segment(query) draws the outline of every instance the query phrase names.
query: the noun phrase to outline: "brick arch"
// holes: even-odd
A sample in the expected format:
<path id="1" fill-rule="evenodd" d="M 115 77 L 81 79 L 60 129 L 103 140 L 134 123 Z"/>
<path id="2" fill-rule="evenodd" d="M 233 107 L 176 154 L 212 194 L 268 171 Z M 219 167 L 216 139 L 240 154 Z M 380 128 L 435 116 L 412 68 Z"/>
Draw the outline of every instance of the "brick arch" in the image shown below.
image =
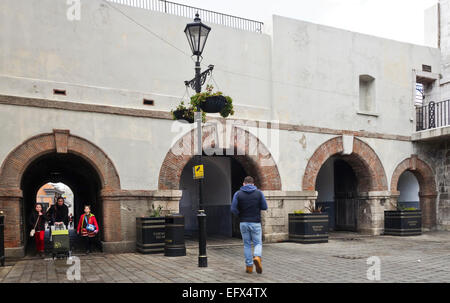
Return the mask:
<path id="1" fill-rule="evenodd" d="M 427 229 L 434 229 L 437 221 L 436 216 L 436 207 L 437 189 L 433 171 L 429 165 L 424 161 L 418 158 L 417 155 L 412 155 L 411 157 L 404 160 L 398 164 L 392 176 L 391 183 L 391 192 L 393 196 L 398 198 L 400 193 L 398 190 L 398 182 L 400 177 L 405 171 L 409 171 L 414 174 L 419 184 L 419 193 L 420 207 L 422 211 L 422 226 Z"/>
<path id="2" fill-rule="evenodd" d="M 56 130 L 52 133 L 42 134 L 33 137 L 27 140 L 10 152 L 0 167 L 0 189 L 19 189 L 21 186 L 21 180 L 22 176 L 29 164 L 38 158 L 46 154 L 55 152 L 62 153 L 72 153 L 86 160 L 97 172 L 101 180 L 103 190 L 116 190 L 120 189 L 120 178 L 114 165 L 107 155 L 98 147 L 87 140 L 77 136 L 71 135 L 69 131 L 65 130 Z"/>
<path id="3" fill-rule="evenodd" d="M 26 170 L 33 161 L 44 155 L 54 153 L 70 153 L 79 156 L 89 163 L 95 170 L 100 178 L 102 190 L 100 194 L 103 211 L 103 240 L 106 242 L 116 242 L 121 241 L 121 222 L 116 220 L 120 213 L 116 203 L 110 196 L 120 191 L 120 180 L 116 169 L 109 157 L 98 147 L 87 140 L 77 136 L 71 135 L 68 130 L 54 130 L 53 133 L 41 134 L 30 138 L 11 151 L 3 162 L 0 168 L 0 209 L 5 210 L 5 247 L 9 250 L 12 255 L 20 256 L 24 255 L 23 239 L 21 239 L 21 235 L 24 230 L 20 218 L 23 213 L 23 209 L 21 206 L 21 200 L 23 196 L 21 185 L 22 177 Z"/>
<path id="4" fill-rule="evenodd" d="M 331 157 L 337 155 L 351 166 L 357 176 L 358 182 L 358 192 L 380 191 L 384 191 L 388 190 L 386 174 L 380 159 L 372 148 L 367 144 L 359 139 L 354 138 L 353 143 L 353 152 L 349 155 L 340 155 L 344 150 L 342 137 L 336 137 L 327 141 L 318 147 L 308 162 L 303 178 L 302 187 L 303 191 L 314 191 L 318 174 L 325 161 Z"/>
<path id="5" fill-rule="evenodd" d="M 234 150 L 231 156 L 239 162 L 247 173 L 255 177 L 255 183 L 261 190 L 282 190 L 281 178 L 276 163 L 266 146 L 255 136 L 246 130 L 235 127 L 232 130 L 229 150 Z M 178 190 L 182 171 L 186 165 L 194 155 L 194 129 L 177 141 L 167 153 L 160 169 L 158 184 L 158 189 L 163 190 L 171 189 Z M 214 127 L 206 125 L 203 129 L 203 136 L 202 141 L 205 145 L 205 139 L 214 131 Z M 255 142 L 258 151 L 257 155 L 250 155 L 250 151 L 249 142 Z M 243 136 L 245 136 L 245 140 L 242 140 Z M 214 147 L 215 143 L 210 144 Z"/>
<path id="6" fill-rule="evenodd" d="M 392 176 L 391 183 L 391 191 L 396 192 L 398 191 L 398 182 L 400 177 L 405 171 L 409 171 L 414 174 L 418 181 L 421 194 L 435 194 L 437 189 L 435 181 L 434 174 L 430 166 L 425 162 L 417 157 L 418 156 L 413 155 L 413 156 L 404 160 L 398 164 Z"/>

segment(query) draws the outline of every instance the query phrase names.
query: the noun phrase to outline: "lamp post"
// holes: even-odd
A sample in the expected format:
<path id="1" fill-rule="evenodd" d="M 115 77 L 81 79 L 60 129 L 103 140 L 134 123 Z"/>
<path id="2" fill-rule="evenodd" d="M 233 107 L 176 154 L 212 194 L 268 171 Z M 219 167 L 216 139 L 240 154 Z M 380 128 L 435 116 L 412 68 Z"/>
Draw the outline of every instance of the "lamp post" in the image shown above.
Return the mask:
<path id="1" fill-rule="evenodd" d="M 191 86 L 197 94 L 201 92 L 201 87 L 204 83 L 206 76 L 211 73 L 213 67 L 211 64 L 205 72 L 201 73 L 200 60 L 207 38 L 211 28 L 202 23 L 198 13 L 197 13 L 193 23 L 188 23 L 184 30 L 193 54 L 196 58 L 195 67 L 195 78 L 190 81 L 185 81 L 185 86 Z M 206 216 L 203 205 L 202 196 L 202 179 L 198 179 L 198 216 L 197 214 L 199 233 L 199 248 L 198 267 L 207 267 L 206 242 Z M 196 109 L 197 137 L 197 153 L 196 157 L 198 166 L 202 163 L 202 116 L 200 106 L 198 104 Z"/>

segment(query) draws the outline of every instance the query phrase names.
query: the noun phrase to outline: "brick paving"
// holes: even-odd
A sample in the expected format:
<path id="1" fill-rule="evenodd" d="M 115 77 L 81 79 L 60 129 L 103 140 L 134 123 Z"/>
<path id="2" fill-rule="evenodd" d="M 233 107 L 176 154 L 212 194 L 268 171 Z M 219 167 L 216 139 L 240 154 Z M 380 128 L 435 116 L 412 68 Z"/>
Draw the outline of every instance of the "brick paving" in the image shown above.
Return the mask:
<path id="1" fill-rule="evenodd" d="M 166 257 L 162 255 L 144 255 L 136 253 L 80 255 L 81 265 L 81 281 L 68 281 L 66 272 L 69 267 L 64 260 L 29 258 L 15 261 L 7 261 L 6 267 L 0 267 L 0 282 L 5 283 L 18 282 L 22 283 L 35 282 L 65 283 L 80 282 L 142 282 L 146 283 L 175 282 L 300 282 L 371 282 L 366 277 L 368 256 L 378 256 L 381 261 L 381 282 L 450 282 L 450 232 L 430 232 L 416 237 L 394 237 L 390 236 L 368 237 L 344 233 L 331 235 L 329 243 L 307 245 L 292 243 L 281 243 L 265 244 L 263 251 L 263 274 L 248 274 L 244 273 L 243 248 L 237 241 L 230 241 L 220 246 L 212 241 L 208 251 L 209 266 L 205 268 L 197 268 L 197 250 L 194 242 L 188 242 L 187 257 Z"/>

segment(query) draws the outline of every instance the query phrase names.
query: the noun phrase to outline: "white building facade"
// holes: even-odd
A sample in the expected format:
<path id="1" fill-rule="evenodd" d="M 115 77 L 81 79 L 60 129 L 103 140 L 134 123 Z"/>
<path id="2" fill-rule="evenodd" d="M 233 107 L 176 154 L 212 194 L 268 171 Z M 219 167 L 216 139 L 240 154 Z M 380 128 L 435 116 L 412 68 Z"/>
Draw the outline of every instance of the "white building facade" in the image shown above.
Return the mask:
<path id="1" fill-rule="evenodd" d="M 433 128 L 416 107 L 416 83 L 423 84 L 425 97 L 422 106 L 445 99 L 446 48 L 413 45 L 273 15 L 272 24 L 244 23 L 244 30 L 234 23 L 202 21 L 213 27 L 204 52 L 202 69 L 214 64 L 213 78 L 206 81 L 233 98 L 235 115 L 226 119 L 208 115 L 204 128 L 205 196 L 209 232 L 229 236 L 236 235 L 235 221 L 229 212 L 230 199 L 246 175 L 252 175 L 267 197 L 269 210 L 262 215 L 265 241 L 282 241 L 288 238 L 287 213 L 302 209 L 312 201 L 349 215 L 332 217 L 333 228 L 377 235 L 383 234 L 384 210 L 395 208 L 400 193 L 398 183 L 403 173 L 410 171 L 417 180 L 408 186 L 406 202 L 417 202 L 423 212 L 424 229 L 450 229 L 450 202 L 448 196 L 449 122 Z M 128 1 L 79 0 L 70 4 L 55 0 L 5 0 L 0 3 L 0 206 L 5 212 L 7 254 L 22 255 L 27 244 L 27 227 L 23 218 L 28 215 L 38 188 L 50 180 L 66 183 L 74 192 L 75 216 L 81 215 L 81 205 L 89 202 L 100 223 L 103 248 L 107 251 L 133 251 L 135 247 L 135 217 L 146 215 L 153 204 L 162 205 L 166 212 L 181 212 L 186 216 L 186 228 L 195 232 L 196 188 L 191 175 L 192 157 L 191 142 L 194 126 L 173 121 L 170 110 L 194 93 L 184 87 L 184 81 L 193 78 L 193 62 L 183 29 L 192 18 L 186 18 L 178 11 L 161 12 L 152 7 L 153 1 L 138 1 L 139 5 L 120 4 Z M 436 13 L 450 17 L 450 10 L 436 9 Z M 434 18 L 433 11 L 427 11 L 428 18 Z M 438 32 L 430 23 L 430 33 Z M 446 0 L 440 6 L 447 8 Z"/>

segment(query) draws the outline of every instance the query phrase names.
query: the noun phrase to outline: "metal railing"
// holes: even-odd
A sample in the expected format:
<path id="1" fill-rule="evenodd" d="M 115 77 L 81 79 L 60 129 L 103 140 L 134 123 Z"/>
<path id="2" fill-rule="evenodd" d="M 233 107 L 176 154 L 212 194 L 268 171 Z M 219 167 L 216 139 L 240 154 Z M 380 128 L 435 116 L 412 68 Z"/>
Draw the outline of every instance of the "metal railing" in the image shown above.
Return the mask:
<path id="1" fill-rule="evenodd" d="M 173 2 L 161 0 L 105 0 L 107 1 L 124 5 L 166 13 L 188 18 L 194 19 L 196 13 L 200 13 L 200 18 L 206 23 L 213 23 L 239 29 L 258 33 L 262 33 L 263 27 L 263 22 L 253 20 L 207 10 Z"/>
<path id="2" fill-rule="evenodd" d="M 416 107 L 416 131 L 431 129 L 446 126 L 450 126 L 450 100 L 446 100 L 439 102 L 429 102 L 427 105 Z"/>

